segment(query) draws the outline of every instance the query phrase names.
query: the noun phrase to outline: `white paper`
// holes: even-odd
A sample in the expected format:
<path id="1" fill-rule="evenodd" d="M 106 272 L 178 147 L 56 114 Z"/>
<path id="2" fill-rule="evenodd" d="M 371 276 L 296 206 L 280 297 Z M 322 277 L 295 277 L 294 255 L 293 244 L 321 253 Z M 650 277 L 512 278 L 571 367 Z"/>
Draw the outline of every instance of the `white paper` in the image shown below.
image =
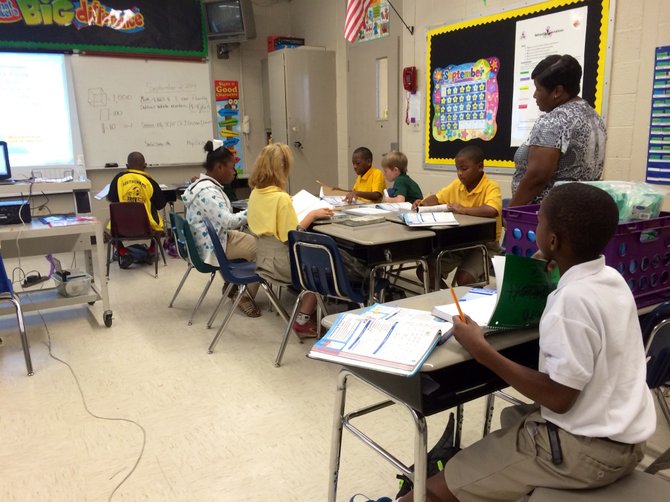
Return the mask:
<path id="1" fill-rule="evenodd" d="M 110 184 L 107 184 L 101 191 L 97 193 L 94 197 L 97 200 L 102 200 L 106 198 L 109 192 L 110 186 Z"/>
<path id="2" fill-rule="evenodd" d="M 299 223 L 307 216 L 307 214 L 316 209 L 323 208 L 327 208 L 332 209 L 333 206 L 327 202 L 318 198 L 305 190 L 302 190 L 292 197 L 292 201 L 297 217 Z"/>
<path id="3" fill-rule="evenodd" d="M 485 327 L 487 326 L 495 309 L 497 301 L 497 294 L 493 294 L 487 296 L 483 295 L 478 299 L 474 299 L 464 302 L 459 303 L 464 315 L 468 316 L 480 326 Z M 458 309 L 455 303 L 443 305 L 433 307 L 433 313 L 440 313 L 440 318 L 448 319 L 459 315 Z"/>
<path id="4" fill-rule="evenodd" d="M 438 226 L 459 225 L 452 212 L 424 213 L 407 212 L 400 215 L 404 222 L 409 226 Z"/>
<path id="5" fill-rule="evenodd" d="M 412 203 L 408 202 L 395 202 L 391 203 L 381 203 L 376 205 L 376 208 L 381 209 L 387 211 L 395 212 L 404 211 L 409 211 L 412 207 Z"/>
<path id="6" fill-rule="evenodd" d="M 451 210 L 448 204 L 438 204 L 440 205 L 426 206 L 418 206 L 417 208 L 417 212 L 421 213 L 428 212 L 432 213 L 441 212 L 450 212 Z"/>
<path id="7" fill-rule="evenodd" d="M 349 208 L 344 210 L 345 213 L 357 216 L 385 215 L 390 213 L 391 211 L 368 206 L 368 207 Z"/>
<path id="8" fill-rule="evenodd" d="M 588 6 L 577 8 L 522 20 L 516 23 L 514 70 L 514 80 L 511 127 L 511 147 L 522 145 L 540 114 L 533 96 L 535 86 L 530 76 L 536 65 L 547 56 L 553 54 L 569 54 L 576 58 L 583 67 L 584 59 L 587 13 Z"/>

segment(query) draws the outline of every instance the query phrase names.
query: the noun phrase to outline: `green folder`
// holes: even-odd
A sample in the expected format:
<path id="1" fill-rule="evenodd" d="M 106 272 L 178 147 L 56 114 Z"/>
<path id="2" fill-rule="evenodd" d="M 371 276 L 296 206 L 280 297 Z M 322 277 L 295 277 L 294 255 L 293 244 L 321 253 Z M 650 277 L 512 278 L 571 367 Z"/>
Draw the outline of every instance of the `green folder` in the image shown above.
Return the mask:
<path id="1" fill-rule="evenodd" d="M 494 265 L 498 290 L 498 296 L 496 305 L 488 324 L 488 328 L 499 329 L 520 328 L 537 326 L 543 313 L 548 295 L 556 288 L 559 278 L 559 272 L 556 266 L 550 273 L 546 269 L 548 262 L 527 257 L 511 255 L 507 255 L 503 257 L 494 257 Z M 504 260 L 504 265 L 499 264 Z"/>

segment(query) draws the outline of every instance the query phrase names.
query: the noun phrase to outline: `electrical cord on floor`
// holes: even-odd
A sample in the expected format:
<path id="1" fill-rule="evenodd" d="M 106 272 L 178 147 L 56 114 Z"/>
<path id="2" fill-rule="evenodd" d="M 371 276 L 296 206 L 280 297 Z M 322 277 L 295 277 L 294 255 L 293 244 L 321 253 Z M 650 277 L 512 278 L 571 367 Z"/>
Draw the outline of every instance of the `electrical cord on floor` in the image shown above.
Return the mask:
<path id="1" fill-rule="evenodd" d="M 47 343 L 48 353 L 51 358 L 65 365 L 70 371 L 78 389 L 85 411 L 95 419 L 109 421 L 119 421 L 129 423 L 138 427 L 142 434 L 142 442 L 139 454 L 134 464 L 130 470 L 118 484 L 114 488 L 108 498 L 110 502 L 116 492 L 135 471 L 143 456 L 146 444 L 146 431 L 142 425 L 131 419 L 120 417 L 106 417 L 98 415 L 90 411 L 82 388 L 79 380 L 74 370 L 70 364 L 56 356 L 52 352 L 52 344 L 50 332 L 47 324 L 40 310 L 37 310 L 47 333 Z"/>

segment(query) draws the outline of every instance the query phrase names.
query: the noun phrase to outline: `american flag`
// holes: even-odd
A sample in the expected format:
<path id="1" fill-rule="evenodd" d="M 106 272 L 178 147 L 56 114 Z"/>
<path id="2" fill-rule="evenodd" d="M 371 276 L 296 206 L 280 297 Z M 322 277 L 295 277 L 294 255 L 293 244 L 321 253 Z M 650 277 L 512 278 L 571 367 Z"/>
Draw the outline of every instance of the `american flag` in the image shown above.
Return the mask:
<path id="1" fill-rule="evenodd" d="M 350 43 L 355 41 L 364 22 L 367 6 L 370 0 L 348 0 L 347 4 L 344 31 L 344 36 Z"/>

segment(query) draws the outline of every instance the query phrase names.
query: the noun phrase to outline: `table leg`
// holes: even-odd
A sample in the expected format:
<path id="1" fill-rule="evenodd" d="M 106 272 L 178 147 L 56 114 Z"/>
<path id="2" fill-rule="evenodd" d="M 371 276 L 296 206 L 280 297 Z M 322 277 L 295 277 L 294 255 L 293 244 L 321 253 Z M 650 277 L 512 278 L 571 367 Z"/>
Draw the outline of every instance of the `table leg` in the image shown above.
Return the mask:
<path id="1" fill-rule="evenodd" d="M 103 303 L 103 320 L 108 327 L 111 327 L 112 312 L 110 306 L 105 268 L 106 261 L 105 260 L 104 242 L 102 228 L 102 223 L 96 224 L 95 237 L 96 242 L 95 247 L 97 266 L 96 273 L 92 274 Z M 93 262 L 86 265 L 91 267 L 91 272 L 93 272 Z M 89 254 L 91 257 L 92 249 Z"/>
<path id="2" fill-rule="evenodd" d="M 346 385 L 349 372 L 344 369 L 339 372 L 337 380 L 337 389 L 334 410 L 334 414 L 331 439 L 331 449 L 329 467 L 329 477 L 328 502 L 336 502 L 336 498 L 342 442 L 343 421 L 346 398 Z"/>

